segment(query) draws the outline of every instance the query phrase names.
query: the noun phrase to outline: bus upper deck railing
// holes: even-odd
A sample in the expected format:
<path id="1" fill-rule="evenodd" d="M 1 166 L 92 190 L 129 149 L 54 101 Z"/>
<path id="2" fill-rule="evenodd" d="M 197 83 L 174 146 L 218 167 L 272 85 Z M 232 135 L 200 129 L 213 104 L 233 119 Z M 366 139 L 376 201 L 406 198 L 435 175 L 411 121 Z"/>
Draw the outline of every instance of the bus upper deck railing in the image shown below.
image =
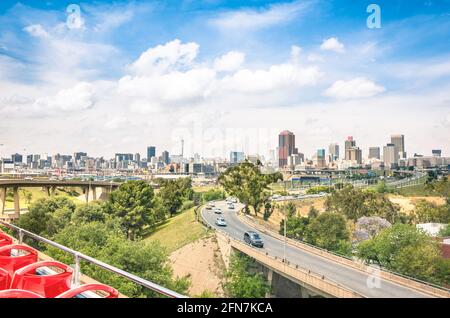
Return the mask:
<path id="1" fill-rule="evenodd" d="M 76 286 L 80 285 L 81 269 L 80 264 L 80 260 L 83 260 L 126 278 L 144 287 L 171 298 L 187 298 L 187 296 L 183 295 L 164 287 L 150 281 L 144 279 L 113 266 L 105 263 L 82 253 L 76 251 L 60 244 L 45 238 L 12 224 L 0 220 L 0 225 L 11 229 L 17 231 L 19 237 L 18 240 L 21 245 L 25 236 L 33 239 L 36 241 L 45 243 L 70 254 L 74 256 L 74 285 Z"/>

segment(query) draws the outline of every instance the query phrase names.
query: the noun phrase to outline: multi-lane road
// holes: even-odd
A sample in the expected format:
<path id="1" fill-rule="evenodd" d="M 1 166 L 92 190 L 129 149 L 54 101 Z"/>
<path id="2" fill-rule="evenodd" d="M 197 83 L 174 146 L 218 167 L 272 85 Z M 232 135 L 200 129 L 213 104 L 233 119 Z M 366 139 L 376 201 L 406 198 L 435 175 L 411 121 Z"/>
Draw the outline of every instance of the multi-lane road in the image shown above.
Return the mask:
<path id="1" fill-rule="evenodd" d="M 368 273 L 340 264 L 336 263 L 331 260 L 315 254 L 313 254 L 293 245 L 286 244 L 286 258 L 290 263 L 299 265 L 302 268 L 310 270 L 351 289 L 366 297 L 385 298 L 393 298 L 397 297 L 408 298 L 414 298 L 429 297 L 431 296 L 381 278 L 374 278 L 372 273 Z M 203 219 L 211 226 L 219 230 L 219 228 L 235 239 L 242 240 L 245 232 L 253 229 L 241 221 L 235 212 L 244 207 L 240 204 L 235 204 L 235 210 L 229 210 L 225 201 L 219 201 L 214 204 L 223 211 L 221 215 L 214 213 L 214 209 L 210 210 L 203 208 L 201 212 Z M 284 252 L 284 242 L 278 238 L 263 233 L 259 233 L 264 241 L 264 246 L 263 250 L 271 255 L 279 258 L 283 258 Z M 223 216 L 227 223 L 227 227 L 220 227 L 215 224 L 215 221 L 218 216 Z"/>

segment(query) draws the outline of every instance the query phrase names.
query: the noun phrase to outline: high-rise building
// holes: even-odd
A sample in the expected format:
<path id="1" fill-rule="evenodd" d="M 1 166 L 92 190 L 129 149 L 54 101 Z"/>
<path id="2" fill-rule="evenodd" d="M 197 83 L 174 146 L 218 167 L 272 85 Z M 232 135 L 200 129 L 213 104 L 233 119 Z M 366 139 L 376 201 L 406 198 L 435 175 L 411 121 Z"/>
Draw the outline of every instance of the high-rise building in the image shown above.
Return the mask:
<path id="1" fill-rule="evenodd" d="M 285 167 L 287 164 L 287 158 L 294 153 L 295 149 L 295 136 L 292 132 L 285 130 L 286 131 L 282 131 L 279 135 L 279 145 L 278 149 L 279 157 L 279 167 Z"/>
<path id="2" fill-rule="evenodd" d="M 333 143 L 329 145 L 329 161 L 331 162 L 336 160 L 339 159 L 339 145 L 337 143 Z"/>
<path id="3" fill-rule="evenodd" d="M 139 167 L 141 159 L 140 153 L 135 153 L 134 157 L 134 161 L 138 164 Z"/>
<path id="4" fill-rule="evenodd" d="M 22 163 L 23 157 L 21 154 L 16 153 L 12 155 L 11 154 L 11 158 L 13 162 L 14 163 Z"/>
<path id="5" fill-rule="evenodd" d="M 156 155 L 156 148 L 153 146 L 148 146 L 147 149 L 147 161 L 150 162 L 152 157 L 155 157 Z"/>
<path id="6" fill-rule="evenodd" d="M 442 153 L 440 149 L 433 149 L 432 152 L 432 156 L 435 157 L 441 157 L 441 153 Z"/>
<path id="7" fill-rule="evenodd" d="M 326 149 L 319 149 L 317 151 L 316 158 L 317 162 L 316 165 L 319 169 L 320 168 L 326 167 L 325 150 Z"/>
<path id="8" fill-rule="evenodd" d="M 87 153 L 85 152 L 75 152 L 73 157 L 75 162 L 82 160 L 83 157 L 87 157 Z"/>
<path id="9" fill-rule="evenodd" d="M 399 158 L 399 154 L 398 149 L 395 144 L 391 143 L 390 143 L 383 147 L 383 159 L 385 167 L 389 169 L 394 168 L 395 168 L 398 162 Z"/>
<path id="10" fill-rule="evenodd" d="M 368 158 L 371 159 L 380 159 L 380 147 L 369 147 L 369 154 Z"/>
<path id="11" fill-rule="evenodd" d="M 353 136 L 348 136 L 346 141 L 345 142 L 345 152 L 344 157 L 345 155 L 345 160 L 351 160 L 350 158 L 349 149 L 356 146 L 356 141 L 353 140 Z"/>
<path id="12" fill-rule="evenodd" d="M 162 162 L 165 164 L 169 164 L 170 162 L 169 152 L 167 151 L 163 151 L 162 154 Z"/>
<path id="13" fill-rule="evenodd" d="M 361 164 L 362 162 L 362 151 L 359 147 L 353 146 L 348 149 L 348 160 L 352 161 L 356 161 L 357 164 Z"/>
<path id="14" fill-rule="evenodd" d="M 233 151 L 231 152 L 230 153 L 230 164 L 237 164 L 244 161 L 245 160 L 245 156 L 244 152 L 239 152 Z"/>
<path id="15" fill-rule="evenodd" d="M 404 159 L 406 158 L 405 145 L 404 139 L 404 135 L 398 134 L 400 135 L 391 135 L 391 144 L 395 144 L 394 145 L 397 149 L 397 150 L 399 157 L 400 158 Z"/>

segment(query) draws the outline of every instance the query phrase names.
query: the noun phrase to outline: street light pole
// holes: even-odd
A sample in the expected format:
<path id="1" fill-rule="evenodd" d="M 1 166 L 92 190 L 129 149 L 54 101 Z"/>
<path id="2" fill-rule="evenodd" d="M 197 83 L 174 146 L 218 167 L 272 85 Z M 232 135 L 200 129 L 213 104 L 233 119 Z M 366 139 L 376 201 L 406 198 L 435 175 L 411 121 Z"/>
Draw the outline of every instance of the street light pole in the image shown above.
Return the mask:
<path id="1" fill-rule="evenodd" d="M 286 229 L 287 225 L 285 224 L 287 224 L 286 209 L 284 209 L 284 242 L 283 249 L 284 249 L 283 254 L 284 256 L 283 255 L 284 266 L 286 263 Z"/>

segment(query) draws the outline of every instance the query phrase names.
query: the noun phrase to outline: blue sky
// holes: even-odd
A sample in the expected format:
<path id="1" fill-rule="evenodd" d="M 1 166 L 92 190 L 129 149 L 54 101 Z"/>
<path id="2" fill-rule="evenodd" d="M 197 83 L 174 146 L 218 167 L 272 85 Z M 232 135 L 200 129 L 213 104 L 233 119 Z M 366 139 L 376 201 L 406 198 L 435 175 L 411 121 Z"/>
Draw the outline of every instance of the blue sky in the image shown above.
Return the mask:
<path id="1" fill-rule="evenodd" d="M 0 155 L 25 149 L 35 152 L 72 152 L 81 147 L 96 155 L 110 156 L 115 151 L 143 152 L 149 143 L 176 153 L 180 135 L 188 135 L 187 152 L 200 152 L 210 156 L 225 155 L 230 149 L 265 153 L 276 146 L 276 130 L 287 128 L 299 134 L 299 147 L 308 156 L 332 142 L 341 142 L 346 135 L 353 135 L 364 151 L 367 147 L 387 143 L 389 134 L 404 133 L 411 152 L 430 153 L 432 147 L 450 152 L 450 40 L 450 0 L 378 1 L 315 0 L 283 1 L 89 1 L 4 1 L 0 1 L 0 115 L 7 119 L 0 121 L 0 128 L 9 129 L 13 134 L 0 136 L 5 146 L 0 149 Z M 74 29 L 68 28 L 66 7 L 73 2 L 81 7 L 82 27 Z M 377 3 L 381 9 L 381 29 L 367 29 L 367 5 Z M 258 147 L 249 136 L 242 138 L 235 132 L 250 126 L 258 137 Z M 50 136 L 55 136 L 54 143 L 42 142 Z M 225 140 L 219 147 L 213 147 L 218 138 Z M 425 132 L 433 142 L 423 137 Z"/>

